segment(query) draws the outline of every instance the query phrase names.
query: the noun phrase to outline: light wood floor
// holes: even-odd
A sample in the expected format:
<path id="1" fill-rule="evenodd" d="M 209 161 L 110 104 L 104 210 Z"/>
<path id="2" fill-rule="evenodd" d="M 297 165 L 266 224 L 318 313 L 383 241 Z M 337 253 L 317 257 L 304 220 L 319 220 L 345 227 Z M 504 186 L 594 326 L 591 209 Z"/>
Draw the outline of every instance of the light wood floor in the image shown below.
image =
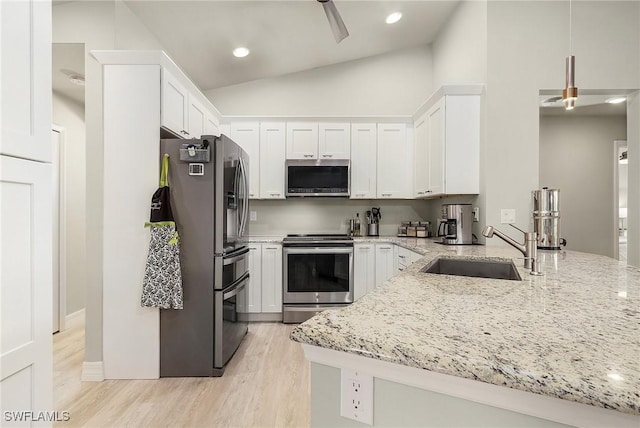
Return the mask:
<path id="1" fill-rule="evenodd" d="M 219 426 L 224 427 L 308 427 L 310 422 L 309 366 L 299 345 L 288 338 L 292 327 L 279 323 L 255 323 L 249 325 L 249 332 L 221 378 L 165 378 L 157 380 L 111 380 L 100 382 L 80 382 L 81 367 L 84 354 L 84 325 L 80 323 L 54 336 L 54 398 L 56 411 L 70 411 L 70 421 L 57 423 L 58 427 L 158 427 L 162 426 L 183 427 Z"/>

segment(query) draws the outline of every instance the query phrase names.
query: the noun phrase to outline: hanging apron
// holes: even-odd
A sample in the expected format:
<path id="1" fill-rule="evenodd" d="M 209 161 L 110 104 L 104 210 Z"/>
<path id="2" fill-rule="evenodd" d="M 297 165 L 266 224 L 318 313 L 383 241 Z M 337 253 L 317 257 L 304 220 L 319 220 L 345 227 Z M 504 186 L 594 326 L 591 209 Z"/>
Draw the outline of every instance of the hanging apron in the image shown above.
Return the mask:
<path id="1" fill-rule="evenodd" d="M 179 256 L 179 239 L 172 213 L 170 203 L 170 190 L 168 183 L 169 155 L 165 153 L 162 163 L 160 182 L 160 186 L 152 196 L 150 220 L 146 225 L 150 227 L 151 235 L 150 244 L 143 283 L 141 302 L 142 307 L 152 307 L 164 309 L 183 309 L 183 301 L 182 280 Z"/>

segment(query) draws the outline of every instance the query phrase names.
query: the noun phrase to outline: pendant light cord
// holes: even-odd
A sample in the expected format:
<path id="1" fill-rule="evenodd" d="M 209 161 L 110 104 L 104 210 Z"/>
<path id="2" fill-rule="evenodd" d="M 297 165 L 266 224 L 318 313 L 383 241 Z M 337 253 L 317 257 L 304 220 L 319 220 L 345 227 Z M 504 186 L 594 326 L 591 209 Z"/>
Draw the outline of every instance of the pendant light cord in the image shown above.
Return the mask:
<path id="1" fill-rule="evenodd" d="M 569 49 L 569 55 L 572 55 L 572 0 L 569 0 L 570 13 L 569 26 L 569 40 L 570 44 Z"/>

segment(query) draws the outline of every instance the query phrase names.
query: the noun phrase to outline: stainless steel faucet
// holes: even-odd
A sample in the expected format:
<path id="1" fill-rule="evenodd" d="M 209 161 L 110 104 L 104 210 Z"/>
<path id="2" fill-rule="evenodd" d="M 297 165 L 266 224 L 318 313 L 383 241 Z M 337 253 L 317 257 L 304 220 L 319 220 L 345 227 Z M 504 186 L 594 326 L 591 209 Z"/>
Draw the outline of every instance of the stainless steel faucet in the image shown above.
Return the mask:
<path id="1" fill-rule="evenodd" d="M 482 235 L 488 238 L 492 238 L 494 234 L 524 254 L 524 267 L 531 270 L 531 275 L 542 275 L 543 273 L 539 271 L 536 263 L 537 255 L 537 232 L 526 232 L 519 229 L 512 225 L 515 228 L 524 233 L 524 244 L 518 243 L 507 235 L 491 226 L 487 225 L 482 231 Z"/>

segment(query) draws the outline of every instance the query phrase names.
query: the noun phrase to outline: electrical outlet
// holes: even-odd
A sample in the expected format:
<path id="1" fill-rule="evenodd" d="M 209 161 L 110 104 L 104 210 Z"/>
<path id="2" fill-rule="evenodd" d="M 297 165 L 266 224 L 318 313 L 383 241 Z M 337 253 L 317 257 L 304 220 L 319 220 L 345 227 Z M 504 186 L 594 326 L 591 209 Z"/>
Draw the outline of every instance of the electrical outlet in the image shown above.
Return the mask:
<path id="1" fill-rule="evenodd" d="M 479 222 L 479 209 L 478 207 L 474 207 L 472 211 L 473 218 L 473 222 Z"/>
<path id="2" fill-rule="evenodd" d="M 250 221 L 257 221 L 257 212 L 255 211 L 250 211 Z"/>
<path id="3" fill-rule="evenodd" d="M 504 224 L 512 224 L 516 223 L 516 210 L 514 209 L 501 209 L 501 223 Z"/>
<path id="4" fill-rule="evenodd" d="M 341 369 L 341 416 L 364 423 L 369 425 L 373 425 L 373 376 L 357 371 L 345 369 Z"/>

